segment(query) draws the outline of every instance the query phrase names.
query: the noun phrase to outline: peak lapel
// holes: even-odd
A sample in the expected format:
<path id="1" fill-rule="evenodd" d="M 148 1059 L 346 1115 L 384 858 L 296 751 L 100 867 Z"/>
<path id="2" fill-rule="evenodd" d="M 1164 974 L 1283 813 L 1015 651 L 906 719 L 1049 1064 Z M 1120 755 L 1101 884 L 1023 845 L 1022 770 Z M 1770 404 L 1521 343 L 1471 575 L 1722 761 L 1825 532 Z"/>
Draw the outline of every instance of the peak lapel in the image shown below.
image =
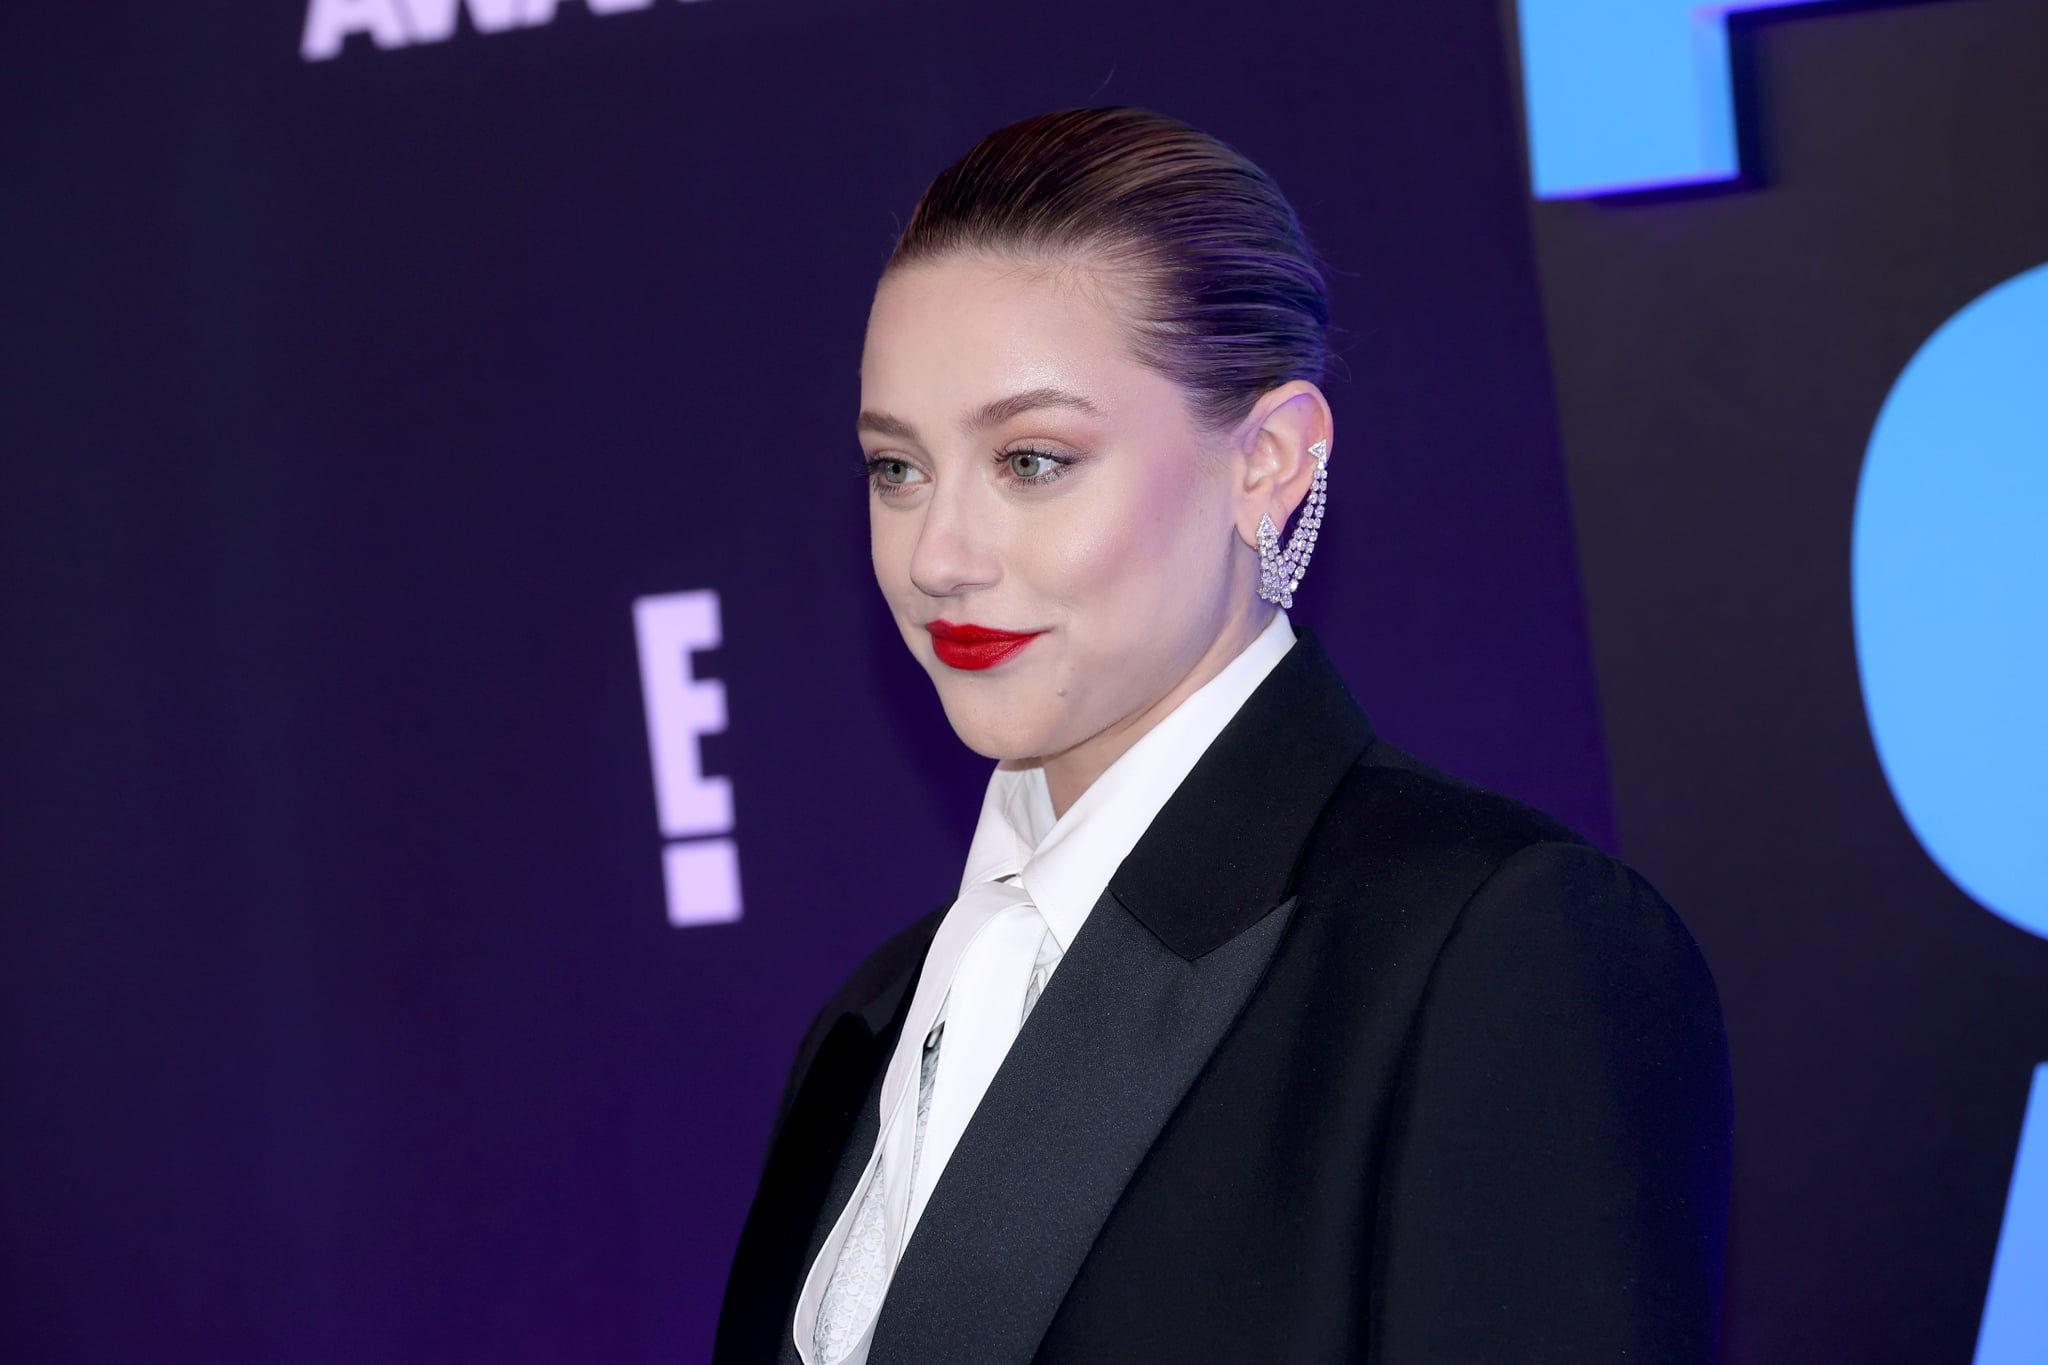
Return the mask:
<path id="1" fill-rule="evenodd" d="M 1246 701 L 1164 807 L 1110 882 L 1122 903 L 1164 943 L 1185 959 L 1196 960 L 1249 925 L 1287 894 L 1299 856 L 1338 783 L 1375 739 L 1373 729 L 1312 632 L 1297 629 L 1297 642 Z"/>
<path id="2" fill-rule="evenodd" d="M 1369 724 L 1312 635 L 1306 631 L 1214 742 L 1111 880 L 1026 1022 L 954 1151 L 892 1279 L 875 1333 L 870 1365 L 959 1360 L 994 1365 L 1029 1361 L 1125 1185 L 1257 986 L 1295 910 L 1288 888 L 1302 848 L 1335 787 L 1373 738 Z"/>
<path id="3" fill-rule="evenodd" d="M 1256 985 L 1287 923 L 1293 903 L 1284 904 L 1198 962 L 1189 962 L 1165 946 L 1106 891 L 1046 988 L 955 1149 L 895 1272 L 876 1329 L 869 1365 L 916 1365 L 936 1361 L 971 1361 L 978 1365 L 1019 1365 L 1030 1360 L 1110 1211 L 1144 1155 Z"/>

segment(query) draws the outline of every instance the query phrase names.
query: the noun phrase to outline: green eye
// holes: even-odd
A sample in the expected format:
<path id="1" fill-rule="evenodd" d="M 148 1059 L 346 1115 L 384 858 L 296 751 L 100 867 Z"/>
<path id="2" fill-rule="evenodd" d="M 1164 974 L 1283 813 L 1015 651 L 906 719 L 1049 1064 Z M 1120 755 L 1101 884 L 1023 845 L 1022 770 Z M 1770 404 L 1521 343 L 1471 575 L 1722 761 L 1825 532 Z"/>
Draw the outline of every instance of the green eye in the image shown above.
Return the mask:
<path id="1" fill-rule="evenodd" d="M 885 456 L 879 456 L 864 460 L 862 466 L 868 479 L 877 491 L 889 494 L 913 485 L 922 480 L 919 471 L 906 460 Z"/>
<path id="2" fill-rule="evenodd" d="M 998 463 L 1005 477 L 1019 486 L 1039 487 L 1049 484 L 1063 477 L 1067 467 L 1075 462 L 1073 458 L 1040 449 L 1026 448 L 1007 452 L 998 452 Z"/>

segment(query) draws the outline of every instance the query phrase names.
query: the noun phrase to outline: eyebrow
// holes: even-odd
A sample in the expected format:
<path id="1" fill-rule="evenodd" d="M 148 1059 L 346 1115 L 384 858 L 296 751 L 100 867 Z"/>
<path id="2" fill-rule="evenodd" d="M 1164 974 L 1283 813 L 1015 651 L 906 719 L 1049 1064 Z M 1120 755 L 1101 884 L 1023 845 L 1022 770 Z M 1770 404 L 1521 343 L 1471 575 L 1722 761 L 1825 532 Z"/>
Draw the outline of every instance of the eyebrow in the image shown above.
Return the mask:
<path id="1" fill-rule="evenodd" d="M 968 424 L 970 429 L 981 430 L 1000 425 L 1023 413 L 1044 408 L 1066 408 L 1098 417 L 1103 416 L 1101 408 L 1084 396 L 1055 387 L 1043 386 L 1018 393 L 987 403 L 973 415 Z"/>
<path id="2" fill-rule="evenodd" d="M 1041 386 L 991 401 L 974 412 L 964 424 L 969 431 L 984 430 L 1001 424 L 1027 412 L 1047 408 L 1065 408 L 1100 418 L 1103 410 L 1091 400 L 1079 394 L 1051 386 Z M 915 429 L 909 422 L 885 413 L 863 410 L 858 417 L 858 429 L 897 439 L 917 440 Z"/>

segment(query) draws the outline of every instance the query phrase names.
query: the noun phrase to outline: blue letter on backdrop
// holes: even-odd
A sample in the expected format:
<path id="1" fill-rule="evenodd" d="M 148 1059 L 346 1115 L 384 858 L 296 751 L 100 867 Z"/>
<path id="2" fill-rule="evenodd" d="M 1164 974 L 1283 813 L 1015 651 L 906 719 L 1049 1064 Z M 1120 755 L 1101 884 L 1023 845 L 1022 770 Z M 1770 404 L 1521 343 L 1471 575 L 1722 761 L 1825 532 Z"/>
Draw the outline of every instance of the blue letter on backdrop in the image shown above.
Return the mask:
<path id="1" fill-rule="evenodd" d="M 1732 11 L 1818 2 L 1805 0 L 1520 0 L 1518 7 L 1526 113 L 1534 188 L 1538 198 L 1562 198 L 1731 179 L 1739 170 L 1725 18 Z"/>
<path id="2" fill-rule="evenodd" d="M 1972 301 L 1936 330 L 1907 364 L 1880 411 L 1866 455 L 1854 513 L 1851 586 L 1858 661 L 1868 720 L 1882 768 L 1899 808 L 1921 845 L 1954 883 L 1985 907 L 2032 934 L 2048 936 L 2048 667 L 2048 264 L 2016 276 Z M 2048 1066 L 2036 1068 L 1979 1338 L 1975 1365 L 2018 1365 L 2048 1357 L 2048 1079 Z"/>
<path id="3" fill-rule="evenodd" d="M 1993 287 L 1942 324 L 1911 358 L 1882 406 L 1867 450 L 1854 512 L 1851 585 L 1857 653 L 1868 720 L 1886 779 L 1915 836 L 1950 879 L 1985 907 L 2037 935 L 2048 936 L 2048 636 L 2048 264 Z"/>
<path id="4" fill-rule="evenodd" d="M 1973 1365 L 2026 1365 L 2048 1357 L 2048 1269 L 2048 1063 L 2035 1071 Z"/>

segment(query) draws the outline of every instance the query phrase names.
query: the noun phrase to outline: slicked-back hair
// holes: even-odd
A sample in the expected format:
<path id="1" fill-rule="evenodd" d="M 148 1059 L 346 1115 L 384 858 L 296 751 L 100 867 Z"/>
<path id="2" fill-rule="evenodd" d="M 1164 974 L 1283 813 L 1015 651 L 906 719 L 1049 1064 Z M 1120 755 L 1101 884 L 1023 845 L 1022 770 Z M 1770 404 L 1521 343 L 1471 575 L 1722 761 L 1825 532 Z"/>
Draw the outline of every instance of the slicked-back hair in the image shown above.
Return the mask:
<path id="1" fill-rule="evenodd" d="M 1136 358 L 1181 384 L 1196 420 L 1215 430 L 1243 420 L 1262 394 L 1295 378 L 1320 382 L 1327 372 L 1329 313 L 1323 273 L 1289 202 L 1263 170 L 1224 143 L 1179 121 L 1141 109 L 1114 107 L 1049 112 L 990 133 L 936 178 L 921 196 L 889 259 L 887 271 L 967 250 L 1108 267 L 1135 305 L 1133 346 Z"/>

